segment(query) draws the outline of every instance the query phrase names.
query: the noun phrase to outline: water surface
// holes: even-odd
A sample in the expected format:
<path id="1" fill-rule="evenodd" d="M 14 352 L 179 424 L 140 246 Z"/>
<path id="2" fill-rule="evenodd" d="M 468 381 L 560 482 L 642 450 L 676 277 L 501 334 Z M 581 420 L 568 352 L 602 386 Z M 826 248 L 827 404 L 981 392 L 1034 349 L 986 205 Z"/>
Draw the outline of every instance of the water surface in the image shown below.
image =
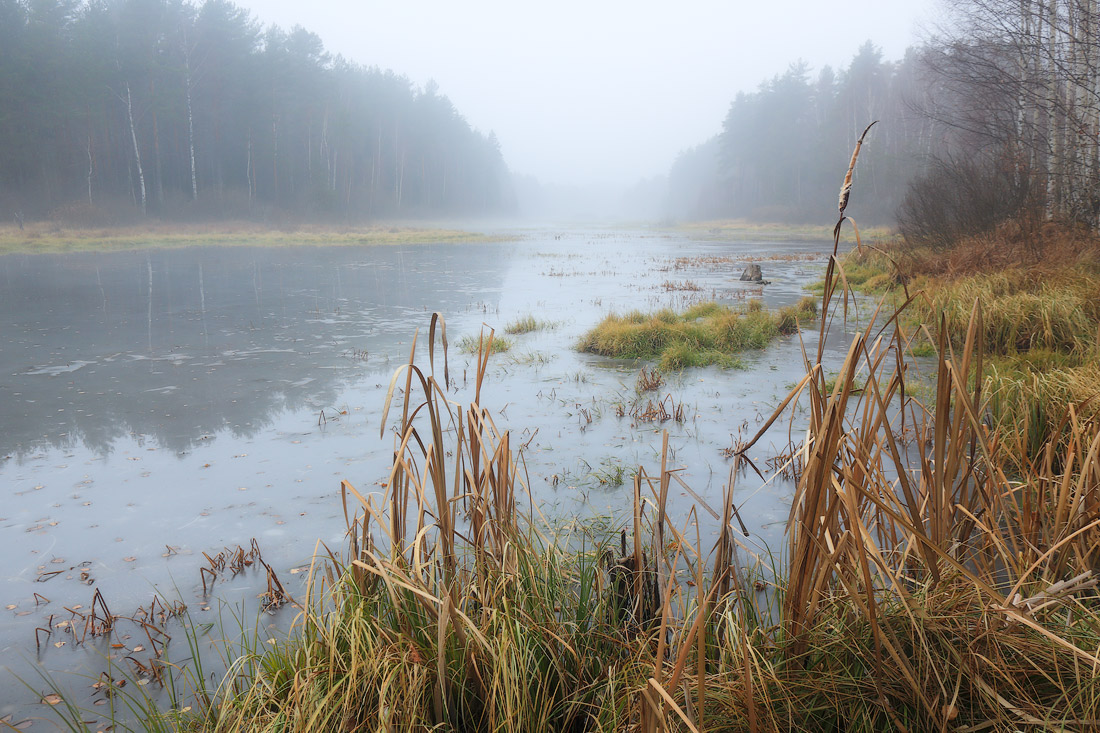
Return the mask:
<path id="1" fill-rule="evenodd" d="M 770 308 L 795 302 L 821 273 L 830 242 L 721 242 L 643 231 L 523 231 L 514 242 L 379 247 L 205 248 L 118 253 L 0 257 L 0 307 L 6 320 L 0 342 L 0 485 L 6 497 L 0 513 L 0 665 L 26 677 L 39 662 L 46 669 L 95 669 L 72 644 L 35 653 L 34 629 L 75 603 L 87 607 L 97 587 L 117 613 L 129 613 L 158 591 L 200 605 L 202 555 L 257 539 L 267 561 L 283 576 L 310 560 L 318 539 L 340 548 L 344 529 L 338 482 L 345 478 L 364 491 L 378 490 L 388 472 L 393 436 L 379 437 L 382 402 L 393 371 L 407 358 L 413 334 L 436 310 L 446 316 L 455 402 L 471 400 L 473 359 L 453 348 L 459 338 L 530 315 L 555 327 L 515 337 L 511 353 L 494 357 L 481 403 L 525 444 L 532 498 L 552 521 L 619 515 L 630 507 L 630 472 L 640 464 L 657 471 L 663 429 L 670 431 L 671 461 L 697 493 L 717 507 L 731 467 L 722 450 L 755 432 L 804 372 L 798 337 L 782 338 L 767 349 L 742 355 L 743 370 L 697 369 L 669 376 L 657 396 L 685 405 L 686 422 L 648 423 L 616 415 L 618 405 L 632 405 L 639 364 L 576 353 L 571 346 L 607 313 L 681 307 L 710 298 L 733 304 L 760 297 Z M 789 507 L 791 483 L 742 475 L 735 493 L 755 547 L 778 546 Z M 761 467 L 788 443 L 787 423 L 775 427 L 752 454 Z M 0 715 L 26 710 L 27 691 L 8 684 L 0 694 Z M 746 263 L 757 259 L 772 284 L 762 287 L 737 280 Z M 258 575 L 235 580 L 238 597 L 254 597 L 265 581 Z M 672 498 L 680 517 L 694 501 L 678 490 Z M 815 348 L 816 333 L 804 334 L 808 348 Z"/>

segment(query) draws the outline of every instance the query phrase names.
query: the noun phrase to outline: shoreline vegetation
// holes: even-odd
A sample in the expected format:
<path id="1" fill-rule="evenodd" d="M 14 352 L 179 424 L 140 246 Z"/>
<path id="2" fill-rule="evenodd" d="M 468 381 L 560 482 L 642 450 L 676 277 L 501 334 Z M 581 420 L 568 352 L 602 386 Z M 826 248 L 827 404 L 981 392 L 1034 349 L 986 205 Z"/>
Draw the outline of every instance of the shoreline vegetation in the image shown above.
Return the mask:
<path id="1" fill-rule="evenodd" d="M 14 225 L 0 225 L 0 254 L 46 254 L 76 252 L 103 252 L 205 246 L 361 246 L 439 243 L 476 243 L 510 241 L 512 236 L 492 235 L 450 228 L 422 227 L 400 223 L 365 226 L 345 226 L 307 225 L 289 227 L 270 227 L 244 221 L 201 224 L 152 223 L 117 227 L 71 227 L 52 222 L 26 223 L 24 230 Z"/>
<path id="2" fill-rule="evenodd" d="M 527 498 L 521 451 L 479 399 L 488 357 L 477 358 L 475 399 L 464 409 L 446 398 L 446 348 L 438 349 L 436 317 L 427 338 L 436 356 L 396 371 L 383 415 L 399 414 L 393 467 L 381 493 L 363 494 L 346 481 L 340 486 L 349 530 L 346 550 L 317 557 L 300 614 L 286 640 L 221 643 L 229 673 L 218 686 L 185 662 L 163 667 L 174 676 L 166 703 L 136 684 L 112 692 L 153 731 L 469 730 L 738 731 L 796 730 L 1017 730 L 1023 727 L 1085 728 L 1099 718 L 1100 602 L 1094 570 L 1100 549 L 1100 422 L 1075 419 L 1072 405 L 1063 405 L 1068 439 L 1053 438 L 1024 453 L 989 429 L 990 394 L 982 389 L 989 324 L 985 304 L 973 303 L 963 331 L 933 330 L 938 378 L 929 404 L 905 397 L 908 362 L 904 312 L 878 312 L 857 335 L 829 388 L 821 360 L 830 323 L 848 306 L 843 262 L 831 258 L 821 300 L 819 350 L 806 356 L 806 376 L 735 458 L 730 484 L 704 509 L 718 518 L 718 540 L 708 548 L 669 516 L 668 497 L 679 486 L 665 434 L 659 469 L 634 474 L 633 503 L 609 532 L 555 533 Z M 799 453 L 804 468 L 790 509 L 788 546 L 775 556 L 755 557 L 741 541 L 737 486 L 747 447 L 797 404 L 809 421 Z M 189 653 L 205 642 L 198 626 L 186 627 Z M 58 704 L 54 710 L 76 722 L 86 711 Z"/>
<path id="3" fill-rule="evenodd" d="M 436 318 L 428 337 L 437 358 L 411 362 L 394 374 L 383 415 L 400 414 L 394 463 L 382 493 L 363 494 L 345 480 L 341 489 L 349 533 L 346 551 L 317 557 L 301 612 L 287 639 L 224 646 L 229 673 L 217 688 L 186 664 L 176 667 L 169 705 L 154 702 L 142 686 L 119 689 L 150 730 L 216 731 L 443 730 L 761 731 L 776 730 L 1017 730 L 1023 727 L 1084 728 L 1099 717 L 1100 603 L 1094 569 L 1100 550 L 1100 423 L 1070 420 L 1068 441 L 1048 440 L 1025 460 L 988 430 L 989 395 L 980 389 L 985 339 L 983 307 L 974 303 L 963 334 L 937 331 L 937 385 L 928 406 L 904 396 L 908 357 L 897 313 L 878 313 L 856 335 L 830 389 L 821 362 L 829 325 L 849 304 L 837 259 L 827 269 L 818 327 L 823 335 L 816 354 L 806 354 L 806 375 L 735 459 L 724 495 L 701 507 L 718 518 L 718 540 L 709 548 L 669 517 L 668 496 L 679 489 L 665 434 L 659 470 L 634 474 L 633 503 L 609 533 L 555 534 L 526 497 L 521 452 L 479 401 L 488 357 L 478 357 L 475 399 L 464 409 L 446 398 L 446 351 L 436 343 Z M 736 486 L 747 447 L 797 404 L 809 414 L 800 458 L 804 468 L 790 509 L 788 546 L 776 556 L 755 557 L 742 541 Z M 83 711 L 57 706 L 62 717 Z"/>
<path id="4" fill-rule="evenodd" d="M 956 351 L 963 346 L 975 300 L 982 305 L 980 332 L 985 369 L 980 387 L 988 400 L 988 424 L 998 439 L 1017 445 L 1022 456 L 1031 456 L 1054 435 L 1068 436 L 1066 420 L 1096 420 L 1100 414 L 1100 243 L 1095 236 L 1077 228 L 1048 224 L 1036 230 L 1024 230 L 1011 221 L 992 233 L 963 238 L 948 249 L 894 242 L 850 251 L 841 260 L 841 270 L 851 288 L 885 299 L 895 308 L 912 299 L 901 319 L 903 335 L 913 355 L 936 353 L 935 335 L 943 328 L 950 346 Z M 1072 419 L 1065 411 L 1073 405 Z"/>

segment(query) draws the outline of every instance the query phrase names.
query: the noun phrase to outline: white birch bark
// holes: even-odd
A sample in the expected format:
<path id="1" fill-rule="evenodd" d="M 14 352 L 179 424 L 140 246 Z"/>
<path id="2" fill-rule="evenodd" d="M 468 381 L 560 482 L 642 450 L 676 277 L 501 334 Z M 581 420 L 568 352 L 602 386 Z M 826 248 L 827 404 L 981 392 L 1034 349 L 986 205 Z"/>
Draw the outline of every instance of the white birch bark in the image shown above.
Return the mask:
<path id="1" fill-rule="evenodd" d="M 190 53 L 185 47 L 185 95 L 187 111 L 189 156 L 192 200 L 197 200 L 198 193 L 197 186 L 197 171 L 194 138 L 194 127 L 192 97 L 192 89 L 193 85 L 190 62 Z"/>
<path id="2" fill-rule="evenodd" d="M 147 210 L 147 198 L 145 181 L 138 142 L 136 136 L 136 130 L 133 116 L 131 92 L 129 82 L 126 82 L 126 102 L 128 119 L 139 183 L 141 211 L 144 216 Z"/>
<path id="3" fill-rule="evenodd" d="M 88 164 L 86 179 L 88 202 L 90 206 L 94 205 L 93 198 L 93 187 L 92 189 L 94 166 L 94 160 L 92 150 L 92 143 L 91 134 L 89 133 L 86 149 Z"/>

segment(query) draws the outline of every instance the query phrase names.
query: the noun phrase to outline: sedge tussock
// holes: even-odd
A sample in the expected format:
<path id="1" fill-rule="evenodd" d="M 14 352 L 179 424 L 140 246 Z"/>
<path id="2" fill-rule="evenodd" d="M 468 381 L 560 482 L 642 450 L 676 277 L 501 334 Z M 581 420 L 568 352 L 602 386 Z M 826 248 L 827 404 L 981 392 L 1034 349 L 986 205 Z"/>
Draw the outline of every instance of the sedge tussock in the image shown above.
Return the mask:
<path id="1" fill-rule="evenodd" d="M 520 335 L 553 328 L 557 325 L 552 322 L 537 319 L 532 315 L 528 314 L 520 317 L 508 324 L 505 329 L 506 333 L 512 335 Z"/>
<path id="2" fill-rule="evenodd" d="M 622 316 L 610 315 L 581 338 L 579 350 L 613 358 L 658 359 L 661 372 L 673 371 L 716 364 L 726 368 L 739 366 L 735 354 L 742 351 L 763 349 L 779 336 L 797 333 L 799 325 L 813 318 L 816 313 L 816 303 L 805 299 L 797 305 L 784 308 L 773 314 L 765 309 L 759 301 L 751 301 L 743 312 L 712 302 L 698 304 L 679 314 L 667 309 L 653 313 L 632 312 Z"/>
<path id="3" fill-rule="evenodd" d="M 456 345 L 457 349 L 463 353 L 476 355 L 483 348 L 494 354 L 509 352 L 513 344 L 512 340 L 491 334 L 488 336 L 475 337 L 471 336 L 465 336 L 460 339 Z"/>

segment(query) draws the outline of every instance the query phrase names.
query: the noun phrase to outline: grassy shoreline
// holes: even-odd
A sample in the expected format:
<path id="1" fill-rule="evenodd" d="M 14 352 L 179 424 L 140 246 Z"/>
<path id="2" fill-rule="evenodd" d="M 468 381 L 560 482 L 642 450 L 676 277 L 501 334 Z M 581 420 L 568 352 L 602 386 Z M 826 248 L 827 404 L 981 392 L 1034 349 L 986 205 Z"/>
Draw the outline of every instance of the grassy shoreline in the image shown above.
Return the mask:
<path id="1" fill-rule="evenodd" d="M 985 367 L 981 376 L 982 389 L 989 398 L 990 427 L 1001 440 L 1015 442 L 1022 456 L 1031 456 L 1054 435 L 1067 435 L 1066 408 L 1073 405 L 1075 420 L 1100 417 L 1100 240 L 1051 225 L 1042 231 L 1025 235 L 1008 227 L 996 233 L 968 239 L 943 252 L 897 242 L 848 252 L 840 262 L 848 284 L 859 291 L 884 298 L 895 307 L 913 298 L 900 320 L 914 354 L 934 352 L 942 320 L 947 346 L 958 352 L 966 339 L 975 301 L 981 305 L 982 317 L 976 331 Z"/>
<path id="2" fill-rule="evenodd" d="M 949 253 L 887 248 L 830 260 L 820 294 L 816 353 L 803 352 L 805 375 L 734 457 L 729 483 L 681 517 L 670 517 L 669 498 L 681 480 L 671 462 L 668 432 L 662 438 L 659 471 L 634 473 L 632 502 L 610 533 L 559 536 L 527 502 L 521 441 L 498 429 L 481 397 L 488 355 L 477 356 L 475 399 L 465 407 L 450 400 L 446 350 L 436 349 L 437 313 L 428 328 L 428 363 L 415 357 L 393 375 L 380 423 L 397 416 L 392 467 L 379 493 L 360 493 L 347 481 L 340 483 L 348 546 L 317 557 L 299 617 L 285 640 L 227 645 L 227 673 L 214 690 L 200 666 L 162 661 L 169 703 L 153 700 L 141 685 L 111 686 L 106 699 L 123 698 L 149 731 L 411 731 L 809 731 L 1093 729 L 1100 715 L 1100 420 L 1080 417 L 1072 399 L 1051 396 L 1044 422 L 1060 429 L 1031 435 L 1026 424 L 997 423 L 997 394 L 985 379 L 990 360 L 1032 358 L 1044 369 L 1096 362 L 1100 275 L 1095 241 L 1069 244 L 1053 238 L 1039 250 L 1028 242 L 1014 266 L 999 243 L 965 242 Z M 751 556 L 737 504 L 747 452 L 778 420 L 797 411 L 805 427 L 797 455 L 802 471 L 789 507 L 787 547 L 776 556 Z M 698 311 L 608 322 L 631 350 L 641 343 L 670 344 L 673 330 L 706 351 L 710 337 L 698 332 L 710 316 L 730 329 L 746 315 L 780 331 L 767 312 L 722 313 L 711 303 Z M 852 305 L 850 285 L 885 293 L 885 305 L 852 335 L 834 380 L 826 377 L 827 336 Z M 936 380 L 927 404 L 905 396 L 912 352 L 906 330 L 919 328 L 935 346 Z M 83 711 L 67 703 L 54 708 L 71 730 L 84 730 Z M 704 547 L 699 508 L 716 519 L 715 543 Z M 185 632 L 192 653 L 202 632 L 191 626 Z"/>
<path id="3" fill-rule="evenodd" d="M 669 519 L 666 504 L 676 471 L 667 467 L 667 437 L 659 472 L 635 474 L 633 507 L 625 507 L 620 537 L 559 537 L 525 511 L 522 460 L 477 401 L 464 410 L 441 399 L 433 376 L 414 390 L 399 369 L 392 385 L 405 385 L 401 445 L 382 496 L 365 496 L 343 483 L 350 542 L 345 555 L 319 560 L 310 594 L 291 639 L 265 651 L 245 647 L 236 666 L 252 670 L 247 677 L 234 676 L 189 714 L 156 713 L 152 726 L 169 730 L 252 731 L 404 730 L 590 730 L 611 731 L 976 729 L 1001 731 L 1098 719 L 1100 699 L 1093 674 L 1100 631 L 1092 558 L 1100 549 L 1100 512 L 1088 497 L 1100 488 L 1100 426 L 1074 425 L 1074 444 L 1043 447 L 1057 457 L 1011 483 L 1004 478 L 1012 459 L 957 409 L 941 420 L 943 405 L 979 399 L 968 386 L 973 360 L 938 357 L 941 374 L 929 412 L 911 402 L 902 410 L 936 448 L 935 454 L 892 451 L 904 364 L 896 361 L 891 340 L 871 339 L 873 323 L 855 339 L 831 391 L 809 355 L 806 378 L 791 394 L 810 410 L 804 471 L 791 507 L 790 546 L 782 558 L 746 558 L 736 538 L 734 485 L 709 509 L 721 517 L 717 542 L 709 551 Z M 827 283 L 822 319 L 842 295 Z M 912 476 L 919 486 L 897 485 L 899 475 Z M 1034 513 L 1028 503 L 1065 509 Z M 972 354 L 973 333 L 961 349 Z M 451 423 L 469 427 L 455 436 Z"/>
<path id="4" fill-rule="evenodd" d="M 292 228 L 273 228 L 246 222 L 222 222 L 211 224 L 149 224 L 119 227 L 71 227 L 49 222 L 28 223 L 23 230 L 14 225 L 0 225 L 0 254 L 39 254 L 81 252 L 102 252 L 207 246 L 376 246 L 436 243 L 474 243 L 508 241 L 514 238 L 454 229 L 410 226 L 402 224 L 342 227 L 310 225 Z"/>

